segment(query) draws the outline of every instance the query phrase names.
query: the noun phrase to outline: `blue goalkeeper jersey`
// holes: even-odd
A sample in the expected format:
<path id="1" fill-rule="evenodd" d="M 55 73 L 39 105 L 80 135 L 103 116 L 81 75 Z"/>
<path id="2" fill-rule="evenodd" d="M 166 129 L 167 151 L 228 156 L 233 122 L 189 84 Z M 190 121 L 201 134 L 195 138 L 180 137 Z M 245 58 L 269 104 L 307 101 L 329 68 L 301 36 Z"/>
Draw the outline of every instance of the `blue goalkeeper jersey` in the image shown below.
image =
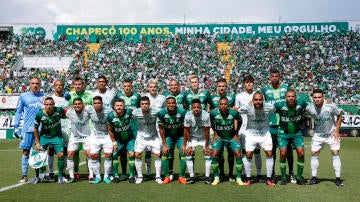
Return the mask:
<path id="1" fill-rule="evenodd" d="M 27 132 L 33 132 L 34 130 L 34 123 L 36 115 L 44 105 L 43 106 L 43 101 L 45 97 L 45 93 L 36 93 L 36 94 L 29 92 L 20 95 L 17 104 L 17 109 L 15 117 L 15 125 L 14 123 L 15 128 L 19 128 L 20 120 L 23 113 L 23 120 L 22 135 L 23 135 Z"/>

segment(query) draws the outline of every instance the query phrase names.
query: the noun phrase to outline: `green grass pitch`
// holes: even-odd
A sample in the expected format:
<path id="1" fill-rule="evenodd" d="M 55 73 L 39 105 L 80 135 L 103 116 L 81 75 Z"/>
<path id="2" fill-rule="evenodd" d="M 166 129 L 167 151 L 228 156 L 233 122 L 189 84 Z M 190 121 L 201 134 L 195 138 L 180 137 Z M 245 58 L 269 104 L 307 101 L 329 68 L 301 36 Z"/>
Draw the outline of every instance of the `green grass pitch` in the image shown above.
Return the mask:
<path id="1" fill-rule="evenodd" d="M 318 172 L 318 176 L 321 180 L 320 184 L 311 186 L 301 186 L 289 183 L 287 186 L 280 186 L 279 183 L 274 187 L 269 187 L 264 184 L 254 183 L 249 187 L 238 186 L 233 182 L 223 182 L 216 186 L 205 185 L 202 180 L 204 169 L 204 161 L 201 151 L 197 150 L 195 162 L 195 171 L 198 177 L 197 183 L 193 185 L 179 185 L 175 179 L 170 185 L 159 185 L 154 180 L 146 181 L 139 185 L 130 184 L 126 181 L 115 184 L 89 184 L 86 179 L 86 165 L 80 166 L 80 171 L 83 175 L 84 180 L 75 183 L 60 185 L 56 183 L 42 183 L 34 185 L 27 184 L 6 190 L 0 192 L 0 201 L 108 201 L 112 200 L 119 201 L 357 201 L 360 195 L 358 189 L 360 186 L 360 156 L 359 151 L 360 139 L 356 138 L 343 138 L 341 144 L 341 154 L 342 169 L 341 176 L 343 180 L 344 186 L 339 188 L 335 186 L 331 155 L 327 146 L 322 151 L 320 155 L 320 164 Z M 0 190 L 18 183 L 21 173 L 21 151 L 18 147 L 19 140 L 0 140 Z M 305 138 L 305 161 L 304 176 L 307 181 L 311 177 L 310 164 L 310 138 Z M 178 158 L 176 158 L 174 167 L 177 174 L 179 167 Z M 278 159 L 276 165 L 276 174 L 280 174 Z M 262 154 L 263 158 L 263 175 L 265 172 L 265 167 L 264 154 Z M 34 177 L 34 171 L 30 169 L 29 178 Z M 80 160 L 84 162 L 84 155 L 82 151 Z M 255 168 L 253 168 L 253 174 L 255 174 Z M 55 170 L 57 165 L 55 160 Z M 296 164 L 294 170 L 296 174 Z M 152 168 L 153 173 L 156 169 Z"/>

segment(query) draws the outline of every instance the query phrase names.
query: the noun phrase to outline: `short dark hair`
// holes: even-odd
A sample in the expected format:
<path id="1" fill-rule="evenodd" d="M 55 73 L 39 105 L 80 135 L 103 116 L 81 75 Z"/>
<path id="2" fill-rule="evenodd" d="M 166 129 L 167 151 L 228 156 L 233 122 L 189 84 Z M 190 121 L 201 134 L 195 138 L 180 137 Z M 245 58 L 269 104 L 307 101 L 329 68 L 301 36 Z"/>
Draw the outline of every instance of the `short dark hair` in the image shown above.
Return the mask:
<path id="1" fill-rule="evenodd" d="M 123 80 L 123 83 L 131 83 L 132 85 L 132 79 L 128 78 L 127 78 Z"/>
<path id="2" fill-rule="evenodd" d="M 226 79 L 225 78 L 221 78 L 217 80 L 217 83 L 227 83 Z"/>
<path id="3" fill-rule="evenodd" d="M 191 103 L 192 105 L 197 103 L 201 104 L 201 103 L 200 99 L 196 99 L 198 98 L 194 99 L 193 99 Z"/>
<path id="4" fill-rule="evenodd" d="M 108 81 L 106 77 L 104 75 L 100 75 L 97 80 L 104 79 L 107 84 L 108 82 Z"/>
<path id="5" fill-rule="evenodd" d="M 243 83 L 248 82 L 254 82 L 255 79 L 254 78 L 252 75 L 246 75 L 243 79 Z"/>
<path id="6" fill-rule="evenodd" d="M 139 101 L 139 103 L 142 101 L 149 101 L 150 103 L 150 100 L 148 96 L 142 96 Z"/>
<path id="7" fill-rule="evenodd" d="M 93 101 L 97 100 L 101 100 L 99 101 L 103 102 L 102 99 L 102 97 L 100 96 L 94 96 L 93 99 Z"/>
<path id="8" fill-rule="evenodd" d="M 295 93 L 296 96 L 296 92 L 294 89 L 288 89 L 286 92 L 286 94 L 290 92 L 291 92 Z"/>
<path id="9" fill-rule="evenodd" d="M 220 102 L 222 100 L 226 100 L 228 103 L 228 98 L 225 96 L 224 96 L 220 98 L 219 101 Z"/>
<path id="10" fill-rule="evenodd" d="M 83 84 L 84 80 L 80 77 L 75 77 L 74 79 L 74 83 L 76 81 L 81 81 Z"/>
<path id="11" fill-rule="evenodd" d="M 112 107 L 114 108 L 116 102 L 121 102 L 125 104 L 124 100 L 121 98 L 116 98 L 113 100 Z"/>
<path id="12" fill-rule="evenodd" d="M 75 98 L 73 101 L 73 105 L 75 102 L 76 101 L 81 101 L 79 102 L 83 103 L 83 100 L 82 99 L 78 97 L 79 98 Z"/>
<path id="13" fill-rule="evenodd" d="M 276 73 L 280 75 L 280 71 L 277 69 L 274 68 L 270 70 L 270 74 L 276 74 Z"/>
<path id="14" fill-rule="evenodd" d="M 166 98 L 166 102 L 171 99 L 174 99 L 176 103 L 176 98 L 174 96 L 170 96 Z"/>
<path id="15" fill-rule="evenodd" d="M 321 89 L 314 89 L 312 93 L 312 95 L 316 93 L 319 93 L 324 94 L 324 91 Z"/>
<path id="16" fill-rule="evenodd" d="M 44 101 L 50 100 L 54 101 L 55 100 L 51 97 L 46 97 Z"/>

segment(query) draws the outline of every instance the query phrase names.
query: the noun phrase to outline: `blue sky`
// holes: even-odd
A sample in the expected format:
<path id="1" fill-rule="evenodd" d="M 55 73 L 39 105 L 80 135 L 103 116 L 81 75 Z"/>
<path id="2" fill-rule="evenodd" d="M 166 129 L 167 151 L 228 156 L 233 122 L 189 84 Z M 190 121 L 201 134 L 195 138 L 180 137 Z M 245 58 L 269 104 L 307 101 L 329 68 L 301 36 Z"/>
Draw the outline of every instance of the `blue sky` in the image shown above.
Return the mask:
<path id="1" fill-rule="evenodd" d="M 360 20 L 360 0 L 303 0 L 299 1 L 283 0 L 189 0 L 87 0 L 8 0 L 1 2 L 0 11 L 0 24 L 15 23 L 110 23 L 122 23 L 126 24 L 139 23 L 185 23 L 203 23 L 243 23 L 312 22 Z"/>

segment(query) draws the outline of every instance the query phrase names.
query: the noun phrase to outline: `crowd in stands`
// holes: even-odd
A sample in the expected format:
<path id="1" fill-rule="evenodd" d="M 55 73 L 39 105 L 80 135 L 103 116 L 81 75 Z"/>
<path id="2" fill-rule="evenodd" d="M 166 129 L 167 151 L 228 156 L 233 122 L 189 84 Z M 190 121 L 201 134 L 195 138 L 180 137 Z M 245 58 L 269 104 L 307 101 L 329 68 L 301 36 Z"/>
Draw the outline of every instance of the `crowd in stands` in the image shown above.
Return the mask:
<path id="1" fill-rule="evenodd" d="M 170 79 L 174 78 L 180 81 L 182 91 L 188 89 L 188 75 L 197 74 L 201 78 L 202 86 L 212 91 L 215 89 L 215 82 L 219 77 L 224 76 L 228 63 L 232 63 L 230 89 L 233 93 L 241 90 L 241 81 L 244 75 L 251 74 L 256 78 L 256 86 L 261 87 L 268 83 L 268 73 L 271 68 L 278 68 L 282 73 L 283 82 L 289 84 L 298 91 L 307 92 L 319 87 L 325 90 L 336 104 L 358 104 L 360 99 L 360 82 L 359 78 L 360 64 L 359 58 L 360 50 L 360 33 L 351 31 L 333 33 L 327 33 L 314 35 L 310 34 L 292 33 L 280 36 L 268 37 L 237 37 L 229 47 L 230 57 L 229 61 L 220 62 L 225 52 L 217 52 L 217 43 L 219 39 L 217 35 L 170 35 L 166 37 L 153 37 L 149 40 L 142 40 L 138 42 L 123 39 L 118 36 L 104 37 L 99 40 L 101 46 L 97 53 L 92 52 L 86 47 L 87 39 L 80 39 L 74 42 L 62 38 L 57 41 L 40 39 L 33 35 L 18 36 L 14 35 L 0 41 L 0 93 L 21 93 L 27 90 L 29 78 L 35 76 L 41 78 L 43 91 L 51 94 L 53 81 L 60 78 L 67 82 L 67 89 L 70 89 L 72 77 L 79 76 L 87 78 L 89 82 L 88 88 L 95 89 L 95 79 L 100 75 L 104 75 L 109 78 L 109 87 L 115 91 L 122 88 L 121 81 L 125 78 L 132 78 L 136 91 L 144 92 L 147 79 L 156 78 L 160 81 L 159 90 L 167 90 L 167 84 Z M 46 69 L 23 69 L 19 71 L 12 71 L 11 68 L 22 55 L 53 56 L 74 56 L 74 60 L 67 71 L 57 71 Z M 84 57 L 84 50 L 87 56 L 87 62 Z"/>

